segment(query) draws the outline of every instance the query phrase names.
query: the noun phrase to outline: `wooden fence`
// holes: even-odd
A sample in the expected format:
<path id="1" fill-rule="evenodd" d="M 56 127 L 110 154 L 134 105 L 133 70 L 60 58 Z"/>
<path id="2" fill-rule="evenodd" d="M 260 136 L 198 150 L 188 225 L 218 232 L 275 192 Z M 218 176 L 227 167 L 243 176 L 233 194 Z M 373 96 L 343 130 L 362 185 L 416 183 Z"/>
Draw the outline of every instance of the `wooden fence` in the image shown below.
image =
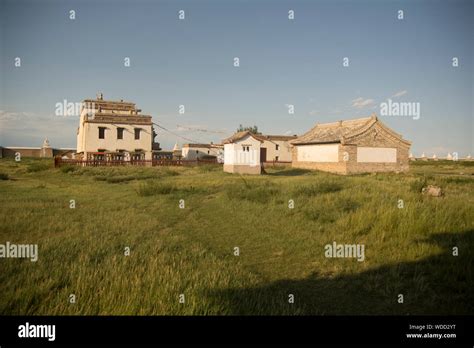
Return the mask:
<path id="1" fill-rule="evenodd" d="M 54 160 L 55 167 L 58 168 L 62 166 L 87 166 L 98 167 L 121 166 L 185 166 L 208 165 L 222 165 L 216 161 L 218 160 L 204 160 L 200 159 L 192 160 L 181 160 L 183 159 L 175 160 L 164 159 L 142 160 L 132 160 L 128 161 L 118 160 L 85 160 L 67 159 L 63 159 L 59 157 L 55 157 Z"/>

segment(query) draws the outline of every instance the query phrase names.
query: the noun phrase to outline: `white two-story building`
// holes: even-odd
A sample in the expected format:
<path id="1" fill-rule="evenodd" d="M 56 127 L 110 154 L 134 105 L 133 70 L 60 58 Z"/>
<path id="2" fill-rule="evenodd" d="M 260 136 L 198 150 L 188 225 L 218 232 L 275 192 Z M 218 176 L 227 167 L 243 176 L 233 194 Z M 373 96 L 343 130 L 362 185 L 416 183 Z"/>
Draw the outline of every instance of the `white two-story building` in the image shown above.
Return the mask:
<path id="1" fill-rule="evenodd" d="M 77 153 L 80 158 L 87 160 L 151 160 L 154 136 L 152 117 L 148 115 L 142 115 L 140 109 L 137 109 L 134 103 L 119 101 L 110 101 L 104 100 L 101 92 L 96 99 L 87 99 L 83 101 L 83 106 L 81 111 L 79 127 L 77 133 Z"/>

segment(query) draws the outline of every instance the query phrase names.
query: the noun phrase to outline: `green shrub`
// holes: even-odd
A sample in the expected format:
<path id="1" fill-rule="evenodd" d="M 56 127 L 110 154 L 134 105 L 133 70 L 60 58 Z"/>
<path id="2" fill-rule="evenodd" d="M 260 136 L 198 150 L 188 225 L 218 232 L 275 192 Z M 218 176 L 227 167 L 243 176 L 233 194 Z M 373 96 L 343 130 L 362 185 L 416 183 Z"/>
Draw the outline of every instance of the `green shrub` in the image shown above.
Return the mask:
<path id="1" fill-rule="evenodd" d="M 37 162 L 30 164 L 27 169 L 27 172 L 38 172 L 47 170 L 51 168 L 51 164 L 50 164 L 43 162 Z"/>
<path id="2" fill-rule="evenodd" d="M 426 177 L 421 178 L 417 179 L 410 184 L 410 190 L 413 192 L 417 193 L 421 193 L 423 188 L 427 186 L 428 181 Z"/>
<path id="3" fill-rule="evenodd" d="M 60 171 L 63 173 L 68 173 L 77 171 L 78 168 L 75 166 L 70 165 L 66 165 L 61 167 L 60 166 Z"/>

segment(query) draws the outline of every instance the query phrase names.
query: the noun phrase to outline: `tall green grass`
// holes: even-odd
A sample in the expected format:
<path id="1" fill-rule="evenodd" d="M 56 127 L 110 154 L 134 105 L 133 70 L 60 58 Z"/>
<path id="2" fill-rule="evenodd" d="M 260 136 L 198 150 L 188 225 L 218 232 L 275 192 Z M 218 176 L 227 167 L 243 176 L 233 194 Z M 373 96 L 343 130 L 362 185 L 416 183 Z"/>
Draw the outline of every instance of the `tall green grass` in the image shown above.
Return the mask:
<path id="1" fill-rule="evenodd" d="M 162 183 L 157 181 L 146 181 L 145 183 L 141 183 L 138 187 L 137 192 L 139 196 L 165 195 L 176 191 L 177 189 L 174 185 Z"/>
<path id="2" fill-rule="evenodd" d="M 216 169 L 145 167 L 55 169 L 28 159 L 18 162 L 1 159 L 0 171 L 13 180 L 0 180 L 0 243 L 37 243 L 39 247 L 39 262 L 17 259 L 0 259 L 0 314 L 66 315 L 145 315 L 274 314 L 281 315 L 326 314 L 470 314 L 474 309 L 472 287 L 474 276 L 468 265 L 473 264 L 474 204 L 472 175 L 474 168 L 451 162 L 440 166 L 413 165 L 410 173 L 350 176 L 340 176 L 324 173 L 272 168 L 268 175 L 243 177 L 226 174 Z M 365 262 L 348 259 L 332 259 L 324 257 L 324 246 L 332 242 L 365 244 Z M 420 192 L 424 184 L 442 185 L 446 195 L 442 198 L 424 196 Z M 396 300 L 399 293 L 405 294 L 405 303 L 401 306 Z M 290 293 L 295 295 L 296 302 L 290 306 L 287 299 Z M 68 303 L 69 294 L 76 294 L 76 304 Z M 453 245 L 459 247 L 459 256 L 452 256 Z M 179 303 L 179 294 L 185 294 L 186 303 Z M 47 169 L 28 172 L 29 166 Z M 70 200 L 75 200 L 75 209 L 70 208 Z M 124 252 L 126 247 L 131 248 L 129 257 Z M 240 250 L 239 257 L 233 253 L 236 247 Z"/>

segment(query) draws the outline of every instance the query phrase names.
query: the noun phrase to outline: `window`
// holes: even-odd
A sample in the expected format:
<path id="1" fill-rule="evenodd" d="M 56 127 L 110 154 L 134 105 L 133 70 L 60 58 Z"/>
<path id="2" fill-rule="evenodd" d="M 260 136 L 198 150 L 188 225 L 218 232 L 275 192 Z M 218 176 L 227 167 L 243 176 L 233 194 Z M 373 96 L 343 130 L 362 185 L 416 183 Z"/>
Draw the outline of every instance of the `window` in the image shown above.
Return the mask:
<path id="1" fill-rule="evenodd" d="M 279 150 L 279 146 L 280 145 L 276 144 L 276 150 Z"/>
<path id="2" fill-rule="evenodd" d="M 141 129 L 140 128 L 136 128 L 134 129 L 135 133 L 135 140 L 139 140 L 140 138 L 140 133 Z"/>
<path id="3" fill-rule="evenodd" d="M 99 139 L 105 139 L 105 129 L 107 128 L 103 127 L 99 127 Z"/>
<path id="4" fill-rule="evenodd" d="M 275 161 L 277 161 L 278 163 L 279 157 L 280 156 L 275 156 Z"/>
<path id="5" fill-rule="evenodd" d="M 124 128 L 117 128 L 117 139 L 123 139 L 123 136 Z"/>

